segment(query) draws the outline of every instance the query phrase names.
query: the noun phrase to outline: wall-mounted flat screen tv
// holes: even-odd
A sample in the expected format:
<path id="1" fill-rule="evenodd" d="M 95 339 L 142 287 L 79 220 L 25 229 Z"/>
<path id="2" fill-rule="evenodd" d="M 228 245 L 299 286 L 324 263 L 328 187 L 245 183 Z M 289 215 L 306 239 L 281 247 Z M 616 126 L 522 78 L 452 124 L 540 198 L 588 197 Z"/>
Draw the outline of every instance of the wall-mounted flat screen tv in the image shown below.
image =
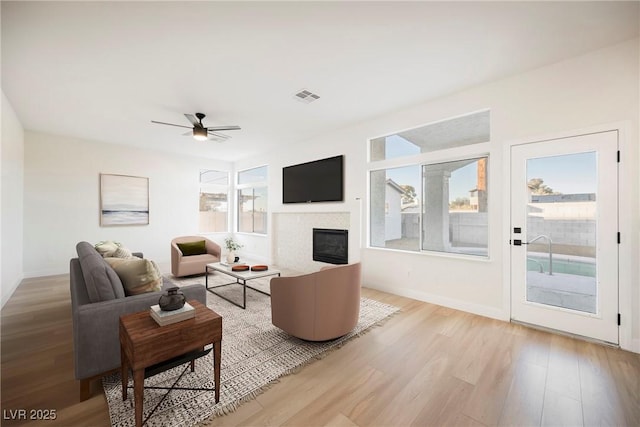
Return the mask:
<path id="1" fill-rule="evenodd" d="M 343 185 L 343 170 L 344 156 L 341 155 L 333 157 L 295 165 L 289 166 L 283 168 L 283 203 L 295 203 L 328 202 L 343 201 L 344 186 Z"/>

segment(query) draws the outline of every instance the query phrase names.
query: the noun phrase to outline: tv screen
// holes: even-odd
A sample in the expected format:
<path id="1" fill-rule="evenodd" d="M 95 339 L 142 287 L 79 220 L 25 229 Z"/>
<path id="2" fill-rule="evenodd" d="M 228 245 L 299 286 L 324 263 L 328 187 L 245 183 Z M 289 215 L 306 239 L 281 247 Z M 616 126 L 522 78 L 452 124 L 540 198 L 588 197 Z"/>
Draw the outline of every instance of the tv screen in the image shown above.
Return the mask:
<path id="1" fill-rule="evenodd" d="M 333 157 L 296 165 L 288 166 L 283 168 L 283 203 L 302 203 L 343 201 L 343 155 Z"/>

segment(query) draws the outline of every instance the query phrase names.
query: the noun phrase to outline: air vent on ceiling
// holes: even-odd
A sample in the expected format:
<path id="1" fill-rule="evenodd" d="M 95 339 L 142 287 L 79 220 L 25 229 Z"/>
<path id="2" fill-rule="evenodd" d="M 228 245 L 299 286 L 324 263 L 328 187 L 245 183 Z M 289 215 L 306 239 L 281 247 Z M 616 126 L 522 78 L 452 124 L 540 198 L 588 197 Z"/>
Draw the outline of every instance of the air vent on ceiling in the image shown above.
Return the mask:
<path id="1" fill-rule="evenodd" d="M 320 96 L 309 91 L 305 89 L 303 89 L 294 95 L 295 99 L 299 101 L 307 104 L 312 102 L 320 98 Z"/>

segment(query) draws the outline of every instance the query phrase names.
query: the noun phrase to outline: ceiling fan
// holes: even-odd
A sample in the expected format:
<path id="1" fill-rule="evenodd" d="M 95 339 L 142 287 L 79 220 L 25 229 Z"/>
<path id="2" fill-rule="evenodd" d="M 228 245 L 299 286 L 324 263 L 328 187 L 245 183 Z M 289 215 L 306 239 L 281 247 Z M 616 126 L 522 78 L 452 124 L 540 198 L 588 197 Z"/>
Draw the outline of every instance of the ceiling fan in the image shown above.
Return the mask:
<path id="1" fill-rule="evenodd" d="M 192 135 L 196 140 L 203 141 L 208 139 L 220 141 L 231 138 L 229 136 L 218 132 L 220 131 L 233 130 L 241 130 L 239 126 L 232 125 L 228 126 L 223 126 L 205 127 L 201 121 L 206 117 L 204 113 L 195 113 L 195 116 L 191 114 L 183 114 L 193 126 L 187 126 L 157 121 L 150 121 L 153 123 L 192 129 L 192 131 L 184 134 L 185 135 Z"/>

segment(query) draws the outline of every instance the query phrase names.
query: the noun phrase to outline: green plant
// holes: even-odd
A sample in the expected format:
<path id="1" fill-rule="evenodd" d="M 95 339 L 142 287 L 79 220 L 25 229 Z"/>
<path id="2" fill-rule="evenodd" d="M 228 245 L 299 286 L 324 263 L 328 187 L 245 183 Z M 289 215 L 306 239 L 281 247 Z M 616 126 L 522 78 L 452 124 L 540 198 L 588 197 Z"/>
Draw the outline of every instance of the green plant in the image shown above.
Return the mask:
<path id="1" fill-rule="evenodd" d="M 227 250 L 231 251 L 235 251 L 243 247 L 244 246 L 235 241 L 232 237 L 229 237 L 225 239 L 225 245 Z"/>

